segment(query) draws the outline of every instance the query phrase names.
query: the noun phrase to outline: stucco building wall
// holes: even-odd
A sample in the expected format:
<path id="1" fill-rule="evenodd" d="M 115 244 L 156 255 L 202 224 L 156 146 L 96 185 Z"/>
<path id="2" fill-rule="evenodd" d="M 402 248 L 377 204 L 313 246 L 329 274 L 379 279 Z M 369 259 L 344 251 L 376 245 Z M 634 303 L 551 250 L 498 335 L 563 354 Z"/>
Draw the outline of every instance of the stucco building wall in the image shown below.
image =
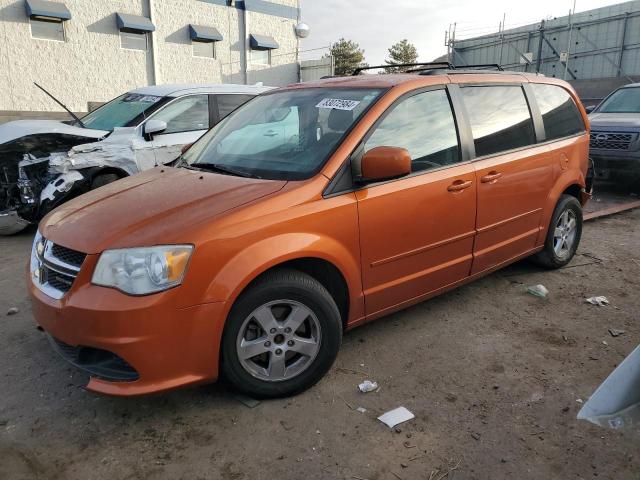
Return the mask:
<path id="1" fill-rule="evenodd" d="M 21 112 L 55 112 L 61 109 L 32 84 L 38 82 L 67 104 L 70 109 L 79 112 L 87 111 L 87 103 L 107 101 L 126 91 L 142 86 L 159 83 L 255 83 L 259 81 L 276 86 L 298 81 L 298 66 L 295 52 L 299 45 L 294 29 L 297 19 L 248 11 L 213 0 L 151 0 L 153 6 L 155 57 L 150 42 L 148 51 L 127 50 L 121 47 L 120 35 L 116 22 L 116 12 L 150 17 L 149 0 L 53 0 L 65 3 L 73 17 L 64 23 L 66 40 L 62 42 L 32 38 L 29 18 L 26 13 L 24 0 L 0 0 L 0 92 L 0 111 L 6 117 Z M 188 24 L 216 27 L 225 38 L 216 44 L 216 59 L 194 57 Z M 272 51 L 272 67 L 252 66 L 249 42 L 249 33 L 270 35 L 279 43 L 280 49 Z M 278 4 L 298 8 L 298 0 L 271 0 L 262 3 Z"/>

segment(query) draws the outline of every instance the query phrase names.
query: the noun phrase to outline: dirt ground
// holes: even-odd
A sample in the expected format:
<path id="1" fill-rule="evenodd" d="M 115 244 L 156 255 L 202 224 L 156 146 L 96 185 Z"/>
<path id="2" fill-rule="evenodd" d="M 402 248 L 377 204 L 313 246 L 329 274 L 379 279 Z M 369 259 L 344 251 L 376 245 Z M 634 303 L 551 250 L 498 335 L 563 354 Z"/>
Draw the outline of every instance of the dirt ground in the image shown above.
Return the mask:
<path id="1" fill-rule="evenodd" d="M 98 396 L 83 390 L 86 378 L 58 358 L 34 324 L 24 286 L 23 272 L 34 231 L 0 240 L 0 479 L 266 479 L 478 479 L 640 479 L 640 431 L 614 432 L 575 420 L 582 403 L 619 362 L 640 342 L 640 328 L 637 322 L 640 309 L 640 209 L 586 224 L 579 253 L 569 267 L 551 273 L 523 261 L 463 288 L 347 333 L 336 365 L 316 387 L 294 398 L 263 402 L 251 409 L 238 401 L 225 385 L 218 384 L 144 398 L 121 399 Z M 403 405 L 417 416 L 395 432 L 376 420 L 378 414 Z M 525 294 L 526 286 L 542 283 L 552 292 L 547 300 Z M 360 394 L 356 385 L 365 379 L 377 380 L 382 388 L 376 393 Z M 585 296 L 606 295 L 612 304 L 601 308 L 584 303 Z M 627 333 L 613 339 L 608 328 L 622 329 Z M 18 306 L 19 314 L 5 317 L 8 307 Z"/>

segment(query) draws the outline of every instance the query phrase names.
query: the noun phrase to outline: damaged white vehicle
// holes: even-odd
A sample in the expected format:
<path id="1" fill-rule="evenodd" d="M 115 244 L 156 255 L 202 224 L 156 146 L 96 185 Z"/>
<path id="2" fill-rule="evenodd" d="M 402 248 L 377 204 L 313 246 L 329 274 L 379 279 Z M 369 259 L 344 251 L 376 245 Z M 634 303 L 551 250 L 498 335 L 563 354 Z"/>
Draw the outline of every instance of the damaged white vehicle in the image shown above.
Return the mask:
<path id="1" fill-rule="evenodd" d="M 270 89 L 261 85 L 169 85 L 145 87 L 127 93 L 109 102 L 80 119 L 69 122 L 42 120 L 15 121 L 0 125 L 0 236 L 19 232 L 31 223 L 36 223 L 47 213 L 60 204 L 83 193 L 119 179 L 159 165 L 168 164 L 180 156 L 183 147 L 194 142 L 209 129 L 238 107 L 255 96 Z"/>

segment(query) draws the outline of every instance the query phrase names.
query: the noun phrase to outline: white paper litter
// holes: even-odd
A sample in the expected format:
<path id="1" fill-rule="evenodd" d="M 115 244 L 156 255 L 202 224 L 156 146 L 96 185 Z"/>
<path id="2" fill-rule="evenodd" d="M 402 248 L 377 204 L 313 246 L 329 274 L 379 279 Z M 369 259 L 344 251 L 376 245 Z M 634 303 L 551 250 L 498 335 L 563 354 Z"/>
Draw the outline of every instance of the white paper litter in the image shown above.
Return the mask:
<path id="1" fill-rule="evenodd" d="M 414 414 L 404 407 L 399 407 L 386 413 L 377 418 L 391 428 L 393 428 L 398 425 L 411 419 L 416 418 Z"/>
<path id="2" fill-rule="evenodd" d="M 361 407 L 357 407 L 356 410 L 361 413 L 364 413 L 368 410 L 365 408 Z"/>
<path id="3" fill-rule="evenodd" d="M 527 292 L 532 295 L 535 296 L 542 298 L 546 298 L 548 296 L 549 292 L 547 288 L 543 285 L 539 284 L 540 285 L 536 285 L 527 287 Z"/>
<path id="4" fill-rule="evenodd" d="M 366 380 L 357 386 L 362 393 L 368 393 L 374 391 L 378 389 L 378 383 L 374 381 Z"/>
<path id="5" fill-rule="evenodd" d="M 586 302 L 591 304 L 594 305 L 601 306 L 605 306 L 609 304 L 607 297 L 603 296 L 596 296 L 594 297 L 586 298 Z"/>

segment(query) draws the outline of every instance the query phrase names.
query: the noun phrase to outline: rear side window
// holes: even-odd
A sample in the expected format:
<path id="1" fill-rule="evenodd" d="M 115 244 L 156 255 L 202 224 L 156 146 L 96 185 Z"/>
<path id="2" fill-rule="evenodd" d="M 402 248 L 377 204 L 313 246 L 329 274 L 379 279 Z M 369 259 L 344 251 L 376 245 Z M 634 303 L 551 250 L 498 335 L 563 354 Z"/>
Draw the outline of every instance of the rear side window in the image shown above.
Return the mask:
<path id="1" fill-rule="evenodd" d="M 546 140 L 551 140 L 569 136 L 585 131 L 585 127 L 581 116 L 577 107 L 568 92 L 559 86 L 542 84 L 531 84 L 537 102 L 543 118 Z"/>
<path id="2" fill-rule="evenodd" d="M 465 87 L 461 89 L 472 130 L 477 157 L 498 153 L 536 143 L 534 127 L 529 108 L 523 90 L 520 86 L 480 86 L 478 87 Z"/>
<path id="3" fill-rule="evenodd" d="M 217 102 L 218 106 L 219 120 L 221 120 L 242 105 L 254 97 L 251 95 L 230 95 L 217 95 Z"/>
<path id="4" fill-rule="evenodd" d="M 409 151 L 412 159 L 412 172 L 432 169 L 456 163 L 460 161 L 457 132 L 449 100 L 445 90 L 434 90 L 412 96 L 395 105 L 379 124 L 365 143 L 365 152 L 377 147 L 384 146 L 401 147 Z"/>

